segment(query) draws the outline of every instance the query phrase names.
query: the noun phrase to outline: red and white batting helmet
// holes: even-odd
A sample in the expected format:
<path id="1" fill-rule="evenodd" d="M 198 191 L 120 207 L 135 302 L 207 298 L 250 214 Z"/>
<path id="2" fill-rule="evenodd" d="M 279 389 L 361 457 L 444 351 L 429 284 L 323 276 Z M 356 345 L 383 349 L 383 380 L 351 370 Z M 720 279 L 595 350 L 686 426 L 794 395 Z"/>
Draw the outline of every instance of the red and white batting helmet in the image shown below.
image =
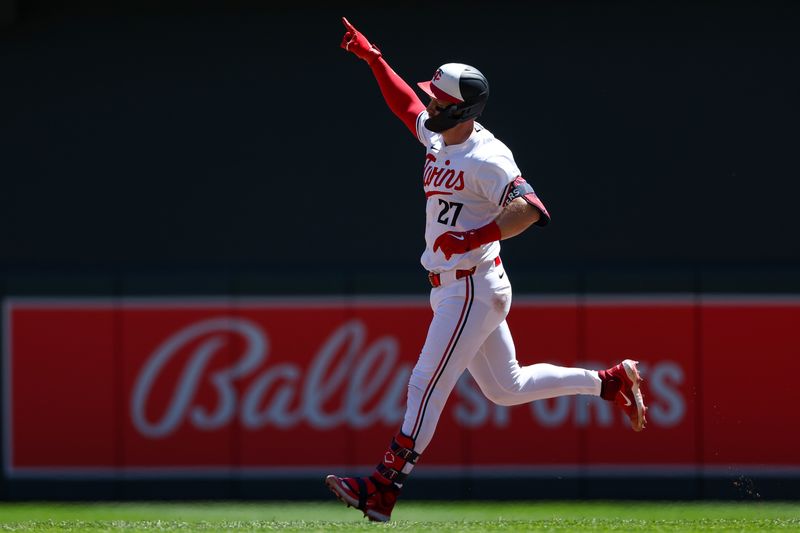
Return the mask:
<path id="1" fill-rule="evenodd" d="M 489 94 L 489 85 L 485 76 L 477 69 L 469 65 L 458 63 L 447 63 L 438 68 L 430 81 L 419 82 L 418 86 L 431 97 L 452 104 L 444 112 L 426 121 L 426 126 L 433 131 L 443 131 L 457 124 L 480 116 L 486 104 Z M 434 127 L 429 126 L 429 121 Z"/>

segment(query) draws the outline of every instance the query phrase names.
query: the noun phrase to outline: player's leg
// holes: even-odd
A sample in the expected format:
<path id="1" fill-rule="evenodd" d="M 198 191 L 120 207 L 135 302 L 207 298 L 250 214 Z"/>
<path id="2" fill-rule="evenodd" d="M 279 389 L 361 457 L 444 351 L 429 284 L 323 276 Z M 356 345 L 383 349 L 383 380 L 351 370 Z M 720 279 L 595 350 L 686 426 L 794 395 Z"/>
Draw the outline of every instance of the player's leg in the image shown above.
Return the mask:
<path id="1" fill-rule="evenodd" d="M 521 367 L 517 360 L 512 336 L 505 320 L 487 338 L 467 368 L 486 397 L 495 403 L 509 406 L 559 396 L 580 394 L 597 395 L 620 406 L 630 418 L 633 429 L 639 431 L 644 428 L 646 409 L 640 387 L 641 381 L 635 361 L 627 360 L 609 369 L 598 371 L 581 368 L 565 367 L 542 363 Z"/>
<path id="2" fill-rule="evenodd" d="M 488 337 L 468 366 L 469 371 L 486 397 L 495 403 L 502 405 L 515 405 L 558 396 L 581 394 L 600 395 L 602 382 L 596 371 L 579 368 L 564 367 L 543 363 L 539 363 L 527 366 L 520 366 L 517 360 L 513 340 L 507 324 L 504 320 Z"/>
<path id="3" fill-rule="evenodd" d="M 344 502 L 360 509 L 372 520 L 384 521 L 388 520 L 400 489 L 422 453 L 430 442 L 447 399 L 461 374 L 491 331 L 503 320 L 508 310 L 507 304 L 498 305 L 498 296 L 485 279 L 478 277 L 475 281 L 471 276 L 435 290 L 431 298 L 434 314 L 425 343 L 409 381 L 406 412 L 400 433 L 396 435 L 372 475 L 366 478 L 343 478 L 331 475 L 326 480 L 328 487 Z"/>
<path id="4" fill-rule="evenodd" d="M 471 293 L 474 288 L 471 284 L 466 286 L 467 298 L 447 298 L 438 303 L 426 340 L 409 381 L 406 411 L 401 431 L 415 440 L 415 451 L 422 453 L 431 441 L 442 410 L 455 384 L 486 338 L 504 318 L 506 312 L 495 307 L 479 294 L 475 298 Z"/>

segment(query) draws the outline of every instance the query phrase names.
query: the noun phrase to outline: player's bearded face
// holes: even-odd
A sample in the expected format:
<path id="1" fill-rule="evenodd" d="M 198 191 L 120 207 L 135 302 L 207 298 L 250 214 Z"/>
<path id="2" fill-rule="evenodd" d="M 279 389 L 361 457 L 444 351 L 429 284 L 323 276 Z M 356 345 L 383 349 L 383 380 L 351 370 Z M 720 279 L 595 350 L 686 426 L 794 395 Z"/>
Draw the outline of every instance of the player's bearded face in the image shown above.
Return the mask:
<path id="1" fill-rule="evenodd" d="M 451 104 L 443 100 L 433 98 L 430 102 L 427 107 L 427 112 L 430 117 L 434 117 L 443 112 L 448 108 Z"/>
<path id="2" fill-rule="evenodd" d="M 427 110 L 429 117 L 425 122 L 425 127 L 434 132 L 440 133 L 452 128 L 460 122 L 460 118 L 463 113 L 455 104 L 434 98 L 428 105 Z"/>

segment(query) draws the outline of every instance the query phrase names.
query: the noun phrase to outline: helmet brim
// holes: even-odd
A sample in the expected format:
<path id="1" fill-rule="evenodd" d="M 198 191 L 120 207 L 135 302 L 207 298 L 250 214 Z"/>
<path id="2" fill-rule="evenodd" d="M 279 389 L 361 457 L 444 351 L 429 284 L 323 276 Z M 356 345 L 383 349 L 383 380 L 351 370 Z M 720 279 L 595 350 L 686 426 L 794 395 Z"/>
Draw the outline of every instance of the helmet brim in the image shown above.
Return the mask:
<path id="1" fill-rule="evenodd" d="M 431 81 L 423 81 L 417 83 L 418 87 L 423 90 L 426 94 L 432 98 L 436 98 L 431 89 Z"/>
<path id="2" fill-rule="evenodd" d="M 450 95 L 432 84 L 432 81 L 417 82 L 418 87 L 424 91 L 428 96 L 454 104 L 459 104 L 463 101 Z"/>

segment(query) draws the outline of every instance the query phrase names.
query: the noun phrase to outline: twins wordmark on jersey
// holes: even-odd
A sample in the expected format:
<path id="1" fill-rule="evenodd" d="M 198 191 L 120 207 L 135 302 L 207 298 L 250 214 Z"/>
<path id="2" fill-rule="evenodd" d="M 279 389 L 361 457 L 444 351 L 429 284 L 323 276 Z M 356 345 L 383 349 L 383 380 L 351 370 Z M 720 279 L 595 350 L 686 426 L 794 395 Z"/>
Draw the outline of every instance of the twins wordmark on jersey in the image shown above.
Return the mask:
<path id="1" fill-rule="evenodd" d="M 451 163 L 450 159 L 445 159 L 443 166 L 437 166 L 438 160 L 434 154 L 428 153 L 426 156 L 426 160 L 423 173 L 423 185 L 425 189 L 426 198 L 436 195 L 452 195 L 454 191 L 459 191 L 464 189 L 464 171 L 460 169 L 448 168 Z"/>

